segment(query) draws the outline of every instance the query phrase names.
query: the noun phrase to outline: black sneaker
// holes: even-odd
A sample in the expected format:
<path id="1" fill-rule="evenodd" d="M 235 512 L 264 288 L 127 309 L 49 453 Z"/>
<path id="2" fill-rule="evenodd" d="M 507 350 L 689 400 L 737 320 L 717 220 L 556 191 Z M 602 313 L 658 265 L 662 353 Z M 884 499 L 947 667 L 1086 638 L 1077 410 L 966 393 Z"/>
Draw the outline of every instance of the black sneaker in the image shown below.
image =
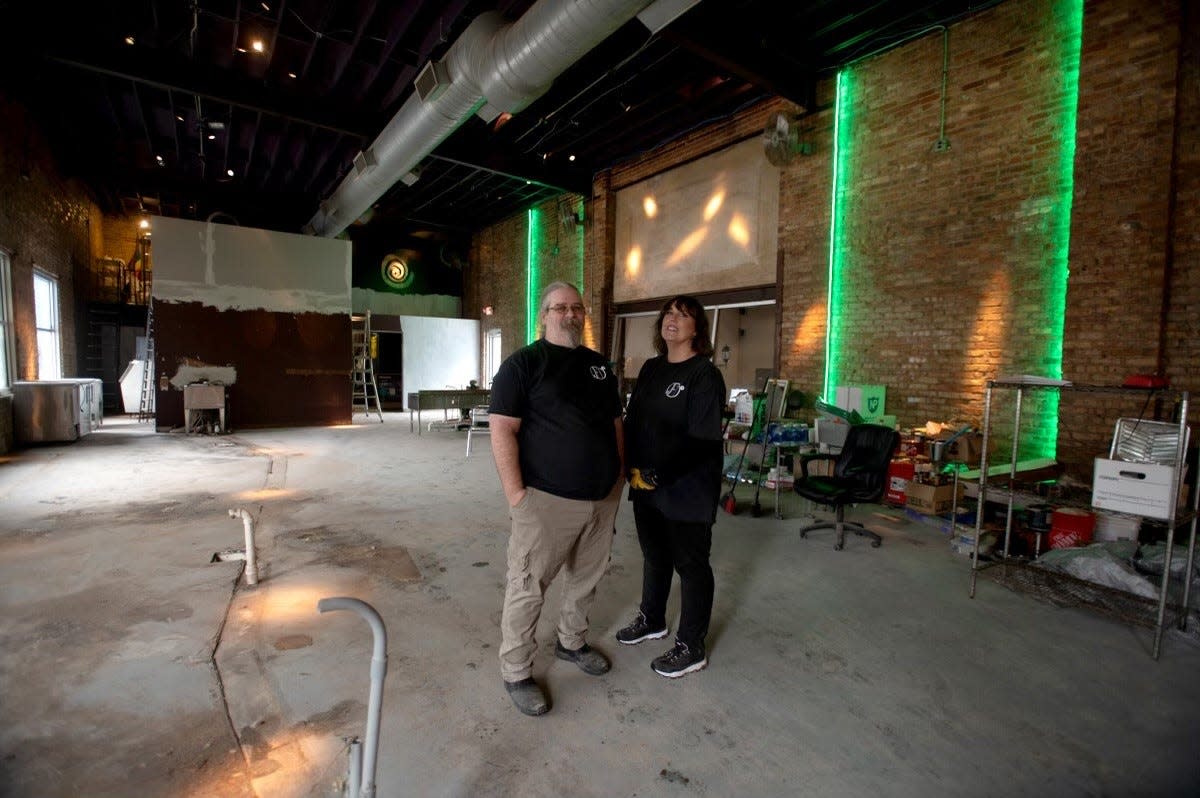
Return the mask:
<path id="1" fill-rule="evenodd" d="M 673 649 L 652 661 L 651 666 L 656 673 L 668 678 L 677 678 L 689 673 L 703 669 L 708 664 L 704 648 L 702 644 L 692 647 L 678 640 Z"/>
<path id="2" fill-rule="evenodd" d="M 516 682 L 504 682 L 505 688 L 518 710 L 527 715 L 534 716 L 545 714 L 549 709 L 549 705 L 541 688 L 531 676 Z"/>
<path id="3" fill-rule="evenodd" d="M 569 650 L 562 646 L 561 642 L 557 642 L 555 652 L 558 658 L 574 663 L 582 670 L 590 675 L 602 675 L 610 670 L 611 664 L 605 656 L 592 648 L 586 643 L 577 650 Z"/>
<path id="4" fill-rule="evenodd" d="M 617 632 L 615 636 L 618 642 L 628 645 L 633 645 L 649 639 L 658 639 L 664 637 L 669 633 L 665 623 L 660 628 L 656 628 L 647 623 L 644 614 L 639 611 L 635 619 L 628 625 Z"/>

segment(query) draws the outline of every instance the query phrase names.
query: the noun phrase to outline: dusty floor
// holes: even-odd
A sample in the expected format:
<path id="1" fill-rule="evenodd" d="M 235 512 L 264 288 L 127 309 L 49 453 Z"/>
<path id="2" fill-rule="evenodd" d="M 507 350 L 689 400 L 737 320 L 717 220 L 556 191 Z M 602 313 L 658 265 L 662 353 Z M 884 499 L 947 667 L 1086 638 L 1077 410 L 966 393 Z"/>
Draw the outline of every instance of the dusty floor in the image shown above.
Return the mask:
<path id="1" fill-rule="evenodd" d="M 215 438 L 159 434 L 121 417 L 75 444 L 28 449 L 0 459 L 0 796 L 335 796 L 346 771 L 343 738 L 364 733 L 372 639 L 368 625 L 353 613 L 316 613 L 319 597 L 345 595 L 369 601 L 385 618 L 389 640 L 378 778 L 379 796 L 736 796 L 1200 795 L 1200 634 L 1170 631 L 1159 662 L 1149 658 L 1151 634 L 1080 610 L 1058 608 L 981 579 L 978 598 L 967 598 L 968 567 L 936 530 L 869 507 L 858 512 L 886 537 L 880 550 L 855 537 L 838 553 L 828 535 L 798 539 L 799 500 L 785 504 L 786 519 L 720 514 L 713 539 L 717 589 L 708 670 L 672 682 L 647 667 L 667 640 L 621 648 L 611 637 L 637 607 L 641 561 L 627 505 L 619 515 L 612 564 L 593 611 L 591 641 L 615 660 L 610 674 L 593 678 L 552 657 L 554 613 L 543 617 L 535 674 L 550 690 L 554 709 L 541 719 L 518 715 L 501 687 L 496 659 L 508 518 L 485 437 L 467 459 L 463 432 L 410 433 L 406 414 L 344 428 L 248 431 Z M 242 547 L 242 527 L 226 510 L 243 506 L 256 517 L 262 582 L 247 588 L 238 562 L 210 562 L 215 551 Z"/>

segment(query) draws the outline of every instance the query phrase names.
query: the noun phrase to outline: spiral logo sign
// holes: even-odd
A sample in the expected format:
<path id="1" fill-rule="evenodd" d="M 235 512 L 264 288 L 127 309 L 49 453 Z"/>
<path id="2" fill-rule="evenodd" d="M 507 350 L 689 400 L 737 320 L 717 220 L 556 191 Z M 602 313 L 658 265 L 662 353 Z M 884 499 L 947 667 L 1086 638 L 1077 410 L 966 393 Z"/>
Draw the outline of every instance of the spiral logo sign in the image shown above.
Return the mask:
<path id="1" fill-rule="evenodd" d="M 675 398 L 682 394 L 685 389 L 684 385 L 678 382 L 674 382 L 665 390 L 665 395 L 669 398 Z"/>
<path id="2" fill-rule="evenodd" d="M 606 379 L 607 375 L 607 369 L 603 366 L 592 366 L 590 370 L 593 378 L 599 381 Z"/>

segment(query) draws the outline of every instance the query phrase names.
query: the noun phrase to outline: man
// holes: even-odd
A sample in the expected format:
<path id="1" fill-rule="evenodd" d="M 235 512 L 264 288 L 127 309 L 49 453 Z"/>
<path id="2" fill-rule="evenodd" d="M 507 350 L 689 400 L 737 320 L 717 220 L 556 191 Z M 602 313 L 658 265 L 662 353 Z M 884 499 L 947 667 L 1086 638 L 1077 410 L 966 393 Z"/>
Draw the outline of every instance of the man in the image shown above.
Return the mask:
<path id="1" fill-rule="evenodd" d="M 546 696 L 531 674 L 537 645 L 534 636 L 548 586 L 559 572 L 563 573 L 563 595 L 557 630 L 556 657 L 575 663 L 591 676 L 606 673 L 611 665 L 604 655 L 587 645 L 588 612 L 610 556 L 615 517 L 624 480 L 622 410 L 616 378 L 603 355 L 581 345 L 585 310 L 579 291 L 568 283 L 554 282 L 542 294 L 539 317 L 545 336 L 504 360 L 493 381 L 489 417 L 493 455 L 512 518 L 499 655 L 503 682 L 517 709 L 528 715 L 541 715 L 550 709 Z"/>

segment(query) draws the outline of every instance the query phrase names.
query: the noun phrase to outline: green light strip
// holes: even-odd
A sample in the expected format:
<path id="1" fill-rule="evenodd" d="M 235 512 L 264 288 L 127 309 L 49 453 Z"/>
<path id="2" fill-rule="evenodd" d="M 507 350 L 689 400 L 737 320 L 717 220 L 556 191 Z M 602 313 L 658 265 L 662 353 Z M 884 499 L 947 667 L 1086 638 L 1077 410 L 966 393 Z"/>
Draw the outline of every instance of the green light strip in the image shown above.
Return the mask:
<path id="1" fill-rule="evenodd" d="M 527 278 L 526 288 L 527 314 L 526 335 L 527 343 L 532 343 L 537 339 L 538 299 L 539 286 L 540 280 L 538 259 L 534 243 L 540 239 L 540 215 L 533 207 L 527 211 L 527 262 L 526 266 Z"/>
<path id="2" fill-rule="evenodd" d="M 576 285 L 580 291 L 584 291 L 585 261 L 585 241 L 586 235 L 583 223 L 583 216 L 586 210 L 581 199 L 577 217 L 579 223 L 575 231 L 577 246 L 576 254 L 578 267 L 577 268 L 578 279 Z"/>
<path id="3" fill-rule="evenodd" d="M 1055 40 L 1061 43 L 1057 73 L 1061 78 L 1058 114 L 1058 140 L 1060 144 L 1057 167 L 1057 187 L 1049 222 L 1052 253 L 1048 267 L 1045 304 L 1042 309 L 1048 334 L 1043 355 L 1048 377 L 1062 379 L 1064 327 L 1069 270 L 1070 233 L 1074 188 L 1074 166 L 1076 146 L 1080 64 L 1083 27 L 1083 0 L 1065 0 L 1055 21 L 1063 28 L 1056 32 Z M 1056 458 L 1059 427 L 1059 396 L 1057 392 L 1046 392 L 1044 402 L 1038 409 L 1037 424 L 1042 432 L 1037 438 L 1040 451 L 1032 452 L 1033 457 Z"/>
<path id="4" fill-rule="evenodd" d="M 850 138 L 850 97 L 851 83 L 849 69 L 844 69 L 837 74 L 833 140 L 833 170 L 831 192 L 831 214 L 829 238 L 825 365 L 823 397 L 826 402 L 833 402 L 835 389 L 839 379 L 841 305 L 842 301 L 842 280 L 845 267 L 844 215 L 849 173 Z"/>

